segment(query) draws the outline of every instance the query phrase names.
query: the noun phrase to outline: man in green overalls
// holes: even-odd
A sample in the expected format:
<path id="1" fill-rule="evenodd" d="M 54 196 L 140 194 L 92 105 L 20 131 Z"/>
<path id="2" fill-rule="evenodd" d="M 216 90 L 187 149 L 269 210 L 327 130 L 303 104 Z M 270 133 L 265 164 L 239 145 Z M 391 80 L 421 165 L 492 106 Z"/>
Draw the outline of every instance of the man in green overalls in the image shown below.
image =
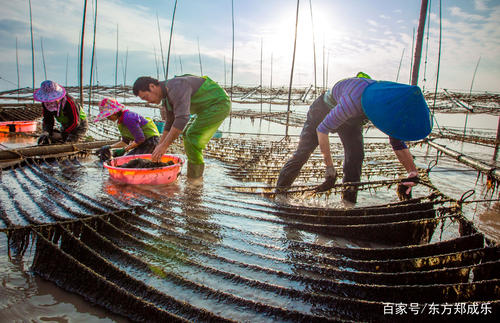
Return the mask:
<path id="1" fill-rule="evenodd" d="M 231 103 L 227 94 L 216 82 L 205 76 L 201 77 L 190 75 L 182 75 L 162 82 L 150 77 L 139 77 L 135 82 L 133 88 L 133 94 L 154 105 L 163 102 L 160 113 L 165 121 L 164 131 L 158 144 L 152 154 L 152 161 L 160 161 L 161 157 L 177 137 L 182 133 L 188 164 L 187 177 L 192 178 L 198 178 L 203 175 L 204 167 L 203 150 L 224 120 L 230 114 Z M 191 121 L 189 115 L 194 115 Z"/>

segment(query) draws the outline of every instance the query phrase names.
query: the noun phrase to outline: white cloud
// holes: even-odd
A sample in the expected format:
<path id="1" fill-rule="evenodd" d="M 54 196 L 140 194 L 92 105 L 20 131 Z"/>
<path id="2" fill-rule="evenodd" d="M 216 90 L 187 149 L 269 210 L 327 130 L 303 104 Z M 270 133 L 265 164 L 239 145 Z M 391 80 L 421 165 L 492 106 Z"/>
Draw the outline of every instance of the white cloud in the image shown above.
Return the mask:
<path id="1" fill-rule="evenodd" d="M 473 14 L 469 14 L 463 11 L 461 8 L 457 7 L 452 7 L 449 9 L 452 16 L 454 16 L 465 19 L 470 20 L 476 21 L 480 21 L 484 18 L 482 16 Z"/>
<path id="2" fill-rule="evenodd" d="M 475 0 L 474 2 L 474 6 L 476 10 L 487 10 L 488 8 L 487 4 L 487 0 Z"/>

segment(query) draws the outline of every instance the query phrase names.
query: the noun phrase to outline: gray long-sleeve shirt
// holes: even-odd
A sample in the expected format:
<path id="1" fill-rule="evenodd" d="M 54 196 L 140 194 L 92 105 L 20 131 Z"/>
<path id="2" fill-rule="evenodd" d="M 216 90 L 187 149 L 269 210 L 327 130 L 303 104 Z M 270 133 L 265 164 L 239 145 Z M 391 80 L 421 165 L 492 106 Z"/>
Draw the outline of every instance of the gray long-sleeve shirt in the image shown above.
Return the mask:
<path id="1" fill-rule="evenodd" d="M 172 107 L 172 111 L 168 110 L 167 107 L 166 102 L 164 101 L 161 107 L 161 112 L 162 118 L 166 121 L 165 128 L 168 132 L 172 126 L 178 129 L 183 130 L 189 120 L 190 110 L 191 98 L 203 84 L 205 80 L 204 78 L 188 75 L 190 76 L 183 76 L 175 77 L 166 81 L 160 82 L 165 100 L 167 100 L 169 105 Z"/>

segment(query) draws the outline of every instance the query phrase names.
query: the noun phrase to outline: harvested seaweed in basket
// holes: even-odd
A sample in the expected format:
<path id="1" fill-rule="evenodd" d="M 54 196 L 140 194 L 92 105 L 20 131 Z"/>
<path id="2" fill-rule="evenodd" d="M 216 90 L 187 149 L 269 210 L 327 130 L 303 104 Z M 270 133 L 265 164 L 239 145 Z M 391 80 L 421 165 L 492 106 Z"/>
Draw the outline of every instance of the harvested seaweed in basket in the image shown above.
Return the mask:
<path id="1" fill-rule="evenodd" d="M 164 162 L 154 162 L 150 160 L 138 158 L 136 159 L 130 160 L 130 161 L 122 165 L 117 165 L 117 167 L 126 168 L 159 168 L 173 165 L 176 164 L 172 161 Z"/>

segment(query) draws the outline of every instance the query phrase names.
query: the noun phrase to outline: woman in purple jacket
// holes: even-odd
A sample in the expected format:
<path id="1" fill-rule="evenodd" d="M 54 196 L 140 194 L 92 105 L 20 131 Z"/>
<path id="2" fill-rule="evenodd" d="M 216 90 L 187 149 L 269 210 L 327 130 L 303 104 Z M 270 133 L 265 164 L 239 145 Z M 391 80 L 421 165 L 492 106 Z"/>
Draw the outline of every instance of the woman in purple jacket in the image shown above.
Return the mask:
<path id="1" fill-rule="evenodd" d="M 104 98 L 99 105 L 100 112 L 93 122 L 97 122 L 104 119 L 116 122 L 119 130 L 122 137 L 120 141 L 112 145 L 103 146 L 98 152 L 101 160 L 108 160 L 113 154 L 113 158 L 124 154 L 128 155 L 145 154 L 152 153 L 159 142 L 160 134 L 154 122 L 149 118 L 145 118 L 136 113 L 129 110 L 115 100 L 108 98 Z M 120 148 L 116 150 L 111 154 L 111 148 Z"/>

